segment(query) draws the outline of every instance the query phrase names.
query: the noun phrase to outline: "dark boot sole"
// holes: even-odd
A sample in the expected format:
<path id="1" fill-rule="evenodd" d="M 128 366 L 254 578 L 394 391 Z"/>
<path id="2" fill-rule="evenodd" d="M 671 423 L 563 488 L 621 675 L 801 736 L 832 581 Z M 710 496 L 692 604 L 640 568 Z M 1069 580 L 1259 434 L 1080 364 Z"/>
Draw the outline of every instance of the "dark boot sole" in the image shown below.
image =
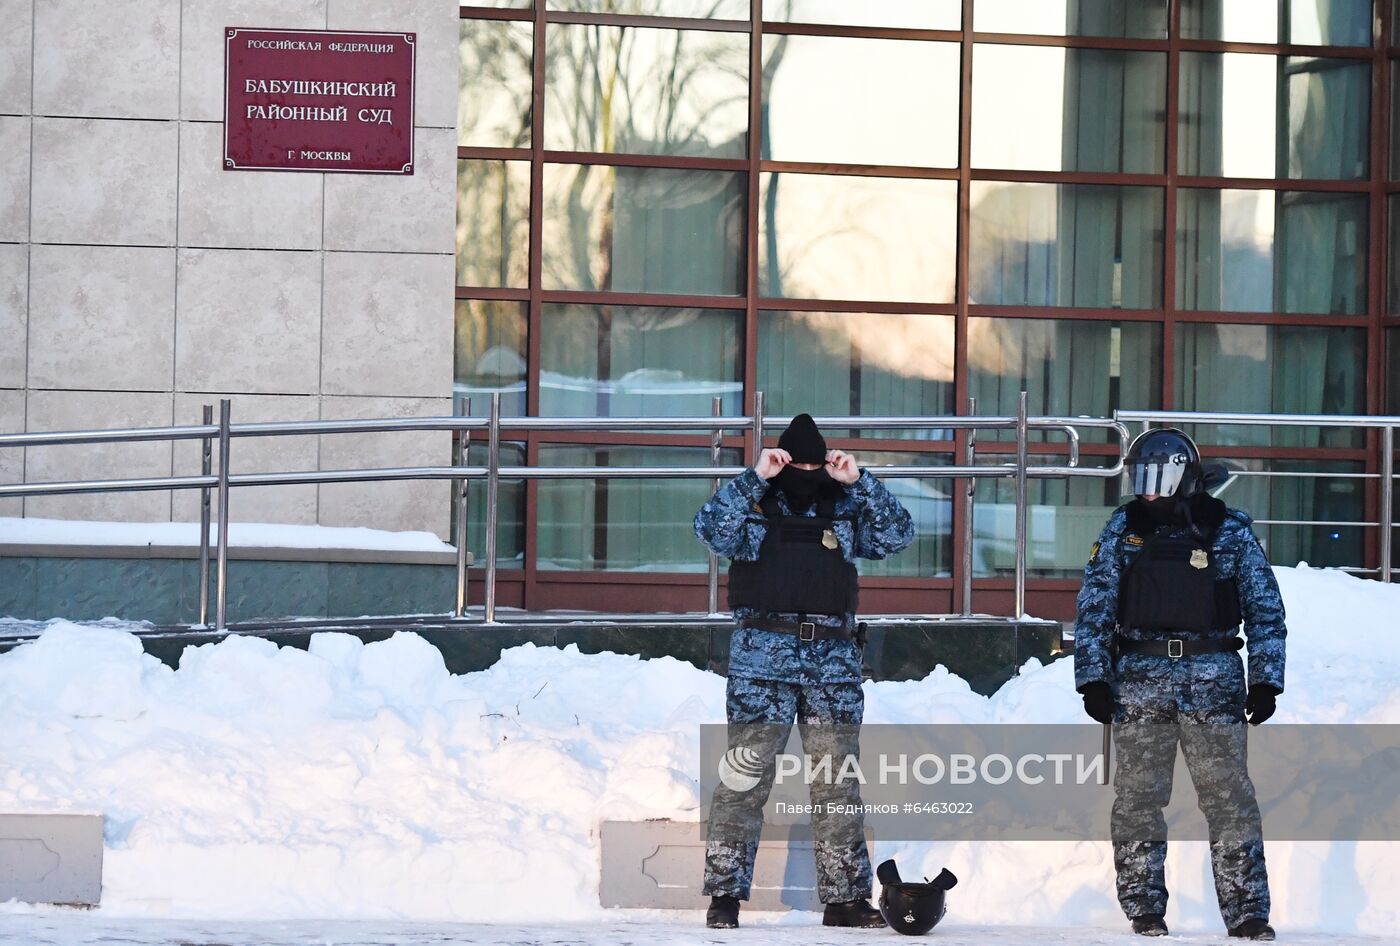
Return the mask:
<path id="1" fill-rule="evenodd" d="M 822 923 L 825 927 L 848 928 L 879 929 L 887 928 L 887 924 L 881 919 L 877 922 L 850 922 L 828 918 L 824 917 Z"/>

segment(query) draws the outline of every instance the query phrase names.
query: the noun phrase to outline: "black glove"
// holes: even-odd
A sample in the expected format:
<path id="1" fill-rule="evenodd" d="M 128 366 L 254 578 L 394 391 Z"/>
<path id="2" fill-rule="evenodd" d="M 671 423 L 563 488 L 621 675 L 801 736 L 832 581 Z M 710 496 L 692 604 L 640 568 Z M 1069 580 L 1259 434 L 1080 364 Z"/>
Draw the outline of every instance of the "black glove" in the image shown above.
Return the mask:
<path id="1" fill-rule="evenodd" d="M 1269 684 L 1260 683 L 1249 687 L 1245 703 L 1245 711 L 1248 722 L 1252 725 L 1258 725 L 1269 719 L 1276 711 L 1276 697 L 1281 693 L 1279 689 Z"/>
<path id="2" fill-rule="evenodd" d="M 1111 723 L 1114 710 L 1114 703 L 1111 689 L 1108 683 L 1101 681 L 1096 681 L 1085 685 L 1081 690 L 1086 713 L 1097 722 L 1105 724 Z"/>

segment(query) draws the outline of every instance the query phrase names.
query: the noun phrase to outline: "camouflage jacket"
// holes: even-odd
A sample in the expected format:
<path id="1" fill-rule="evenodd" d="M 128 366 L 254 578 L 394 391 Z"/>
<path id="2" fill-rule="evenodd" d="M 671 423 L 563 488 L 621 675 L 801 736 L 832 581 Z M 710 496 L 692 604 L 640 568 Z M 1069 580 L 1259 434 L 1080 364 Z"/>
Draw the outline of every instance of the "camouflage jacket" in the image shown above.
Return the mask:
<path id="1" fill-rule="evenodd" d="M 736 626 L 731 638 L 729 674 L 733 676 L 805 684 L 861 681 L 862 652 L 856 644 L 841 640 L 799 641 L 795 635 Z M 915 538 L 910 512 L 869 472 L 862 469 L 859 477 L 836 502 L 834 530 L 846 561 L 854 562 L 857 557 L 882 559 L 903 549 Z M 694 519 L 694 532 L 705 545 L 719 556 L 742 561 L 756 561 L 766 530 L 765 520 L 757 505 L 768 490 L 768 483 L 751 467 L 720 488 L 702 507 Z M 854 626 L 855 615 L 840 617 L 815 616 L 811 619 L 828 626 Z M 784 516 L 794 514 L 780 490 L 775 497 Z M 752 609 L 737 608 L 734 615 L 737 621 L 753 615 Z M 796 620 L 797 615 L 774 615 L 775 618 Z M 816 515 L 815 506 L 802 514 Z"/>
<path id="2" fill-rule="evenodd" d="M 1275 576 L 1246 514 L 1203 494 L 1192 501 L 1193 520 L 1215 530 L 1209 556 L 1222 577 L 1235 579 L 1248 649 L 1248 685 L 1267 684 L 1282 690 L 1284 683 L 1286 626 L 1284 608 Z M 1112 640 L 1119 630 L 1117 621 L 1120 580 L 1126 567 L 1143 546 L 1144 538 L 1163 532 L 1181 536 L 1189 535 L 1189 525 L 1155 525 L 1138 512 L 1141 507 L 1131 502 L 1114 511 L 1094 547 L 1077 600 L 1075 632 L 1075 685 L 1081 690 L 1087 683 L 1113 680 Z M 1217 635 L 1181 632 L 1183 638 Z M 1122 634 L 1146 636 L 1125 628 Z"/>

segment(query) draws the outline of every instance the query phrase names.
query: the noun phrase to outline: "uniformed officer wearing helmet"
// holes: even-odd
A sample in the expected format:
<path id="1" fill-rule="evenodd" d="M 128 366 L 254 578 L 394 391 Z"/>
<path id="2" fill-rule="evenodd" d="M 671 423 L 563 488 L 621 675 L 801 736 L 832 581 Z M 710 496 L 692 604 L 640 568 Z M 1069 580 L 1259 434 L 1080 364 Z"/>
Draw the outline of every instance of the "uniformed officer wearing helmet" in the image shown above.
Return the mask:
<path id="1" fill-rule="evenodd" d="M 715 554 L 729 558 L 729 604 L 737 623 L 731 638 L 727 691 L 730 753 L 741 751 L 760 761 L 762 776 L 745 792 L 721 783 L 713 794 L 703 891 L 712 898 L 706 925 L 716 928 L 736 927 L 740 901 L 748 899 L 765 804 L 774 776 L 774 758 L 786 742 L 794 717 L 801 727 L 804 751 L 814 757 L 831 756 L 836 762 L 858 752 L 858 727 L 863 716 L 862 660 L 857 621 L 857 557 L 880 559 L 904 549 L 915 536 L 909 512 L 878 481 L 841 450 L 829 450 L 811 416 L 796 416 L 773 449 L 763 449 L 756 464 L 719 489 L 694 518 L 695 533 Z M 815 780 L 811 786 L 818 893 L 825 906 L 825 925 L 869 927 L 884 926 L 880 913 L 868 902 L 873 886 L 861 815 L 826 812 L 828 804 L 859 812 L 860 792 L 853 780 Z"/>
<path id="2" fill-rule="evenodd" d="M 1113 513 L 1093 549 L 1078 598 L 1075 643 L 1075 683 L 1090 717 L 1113 726 L 1118 755 L 1111 826 L 1119 902 L 1137 934 L 1166 935 L 1164 866 L 1167 844 L 1163 809 L 1170 799 L 1177 748 L 1180 744 L 1207 823 L 1218 904 L 1230 936 L 1271 941 L 1269 893 L 1259 811 L 1246 763 L 1247 722 L 1258 726 L 1274 713 L 1276 697 L 1283 692 L 1286 632 L 1283 606 L 1275 577 L 1245 513 L 1227 507 L 1205 490 L 1222 470 L 1204 470 L 1195 442 L 1179 430 L 1166 428 L 1146 431 L 1130 447 L 1125 470 L 1136 498 Z M 1248 643 L 1248 666 L 1240 659 L 1240 623 Z"/>

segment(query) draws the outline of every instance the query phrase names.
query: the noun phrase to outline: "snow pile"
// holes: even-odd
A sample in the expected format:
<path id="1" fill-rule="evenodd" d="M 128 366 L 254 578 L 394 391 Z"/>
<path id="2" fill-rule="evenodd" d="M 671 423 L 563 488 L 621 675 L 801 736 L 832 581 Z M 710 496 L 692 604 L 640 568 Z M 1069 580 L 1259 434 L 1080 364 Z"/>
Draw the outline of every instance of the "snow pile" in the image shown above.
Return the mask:
<path id="1" fill-rule="evenodd" d="M 120 547 L 189 547 L 199 545 L 200 525 L 195 522 L 119 522 L 47 519 L 30 517 L 0 517 L 0 544 Z M 234 548 L 350 549 L 384 551 L 453 553 L 455 549 L 430 532 L 414 531 L 397 532 L 358 527 L 337 527 L 264 523 L 231 522 L 229 526 L 229 545 Z M 210 525 L 210 542 L 217 541 L 216 526 Z"/>
<path id="2" fill-rule="evenodd" d="M 604 819 L 696 818 L 699 725 L 723 720 L 724 680 L 680 662 L 524 646 L 509 651 L 488 671 L 453 677 L 434 648 L 411 633 L 368 645 L 343 634 L 316 635 L 308 653 L 245 637 L 187 649 L 177 673 L 144 655 L 137 639 L 117 628 L 54 622 L 39 640 L 0 657 L 0 810 L 95 811 L 108 816 L 104 913 L 239 918 L 357 917 L 544 922 L 608 918 L 598 905 L 598 823 Z M 1400 722 L 1400 660 L 1385 622 L 1400 608 L 1400 589 L 1301 567 L 1278 570 L 1290 616 L 1290 671 L 1278 718 L 1286 721 Z M 875 855 L 898 857 L 905 876 L 931 875 L 946 864 L 965 880 L 951 898 L 958 923 L 1123 926 L 1112 892 L 1111 851 L 1106 843 L 885 843 Z M 1277 925 L 1294 929 L 1389 933 L 1400 923 L 1400 844 L 1269 844 Z M 867 684 L 868 722 L 1087 722 L 1073 689 L 1070 660 L 1043 667 L 1034 662 L 990 699 L 941 668 L 920 682 Z M 1179 842 L 1170 849 L 1171 923 L 1184 929 L 1220 929 L 1204 844 Z"/>

